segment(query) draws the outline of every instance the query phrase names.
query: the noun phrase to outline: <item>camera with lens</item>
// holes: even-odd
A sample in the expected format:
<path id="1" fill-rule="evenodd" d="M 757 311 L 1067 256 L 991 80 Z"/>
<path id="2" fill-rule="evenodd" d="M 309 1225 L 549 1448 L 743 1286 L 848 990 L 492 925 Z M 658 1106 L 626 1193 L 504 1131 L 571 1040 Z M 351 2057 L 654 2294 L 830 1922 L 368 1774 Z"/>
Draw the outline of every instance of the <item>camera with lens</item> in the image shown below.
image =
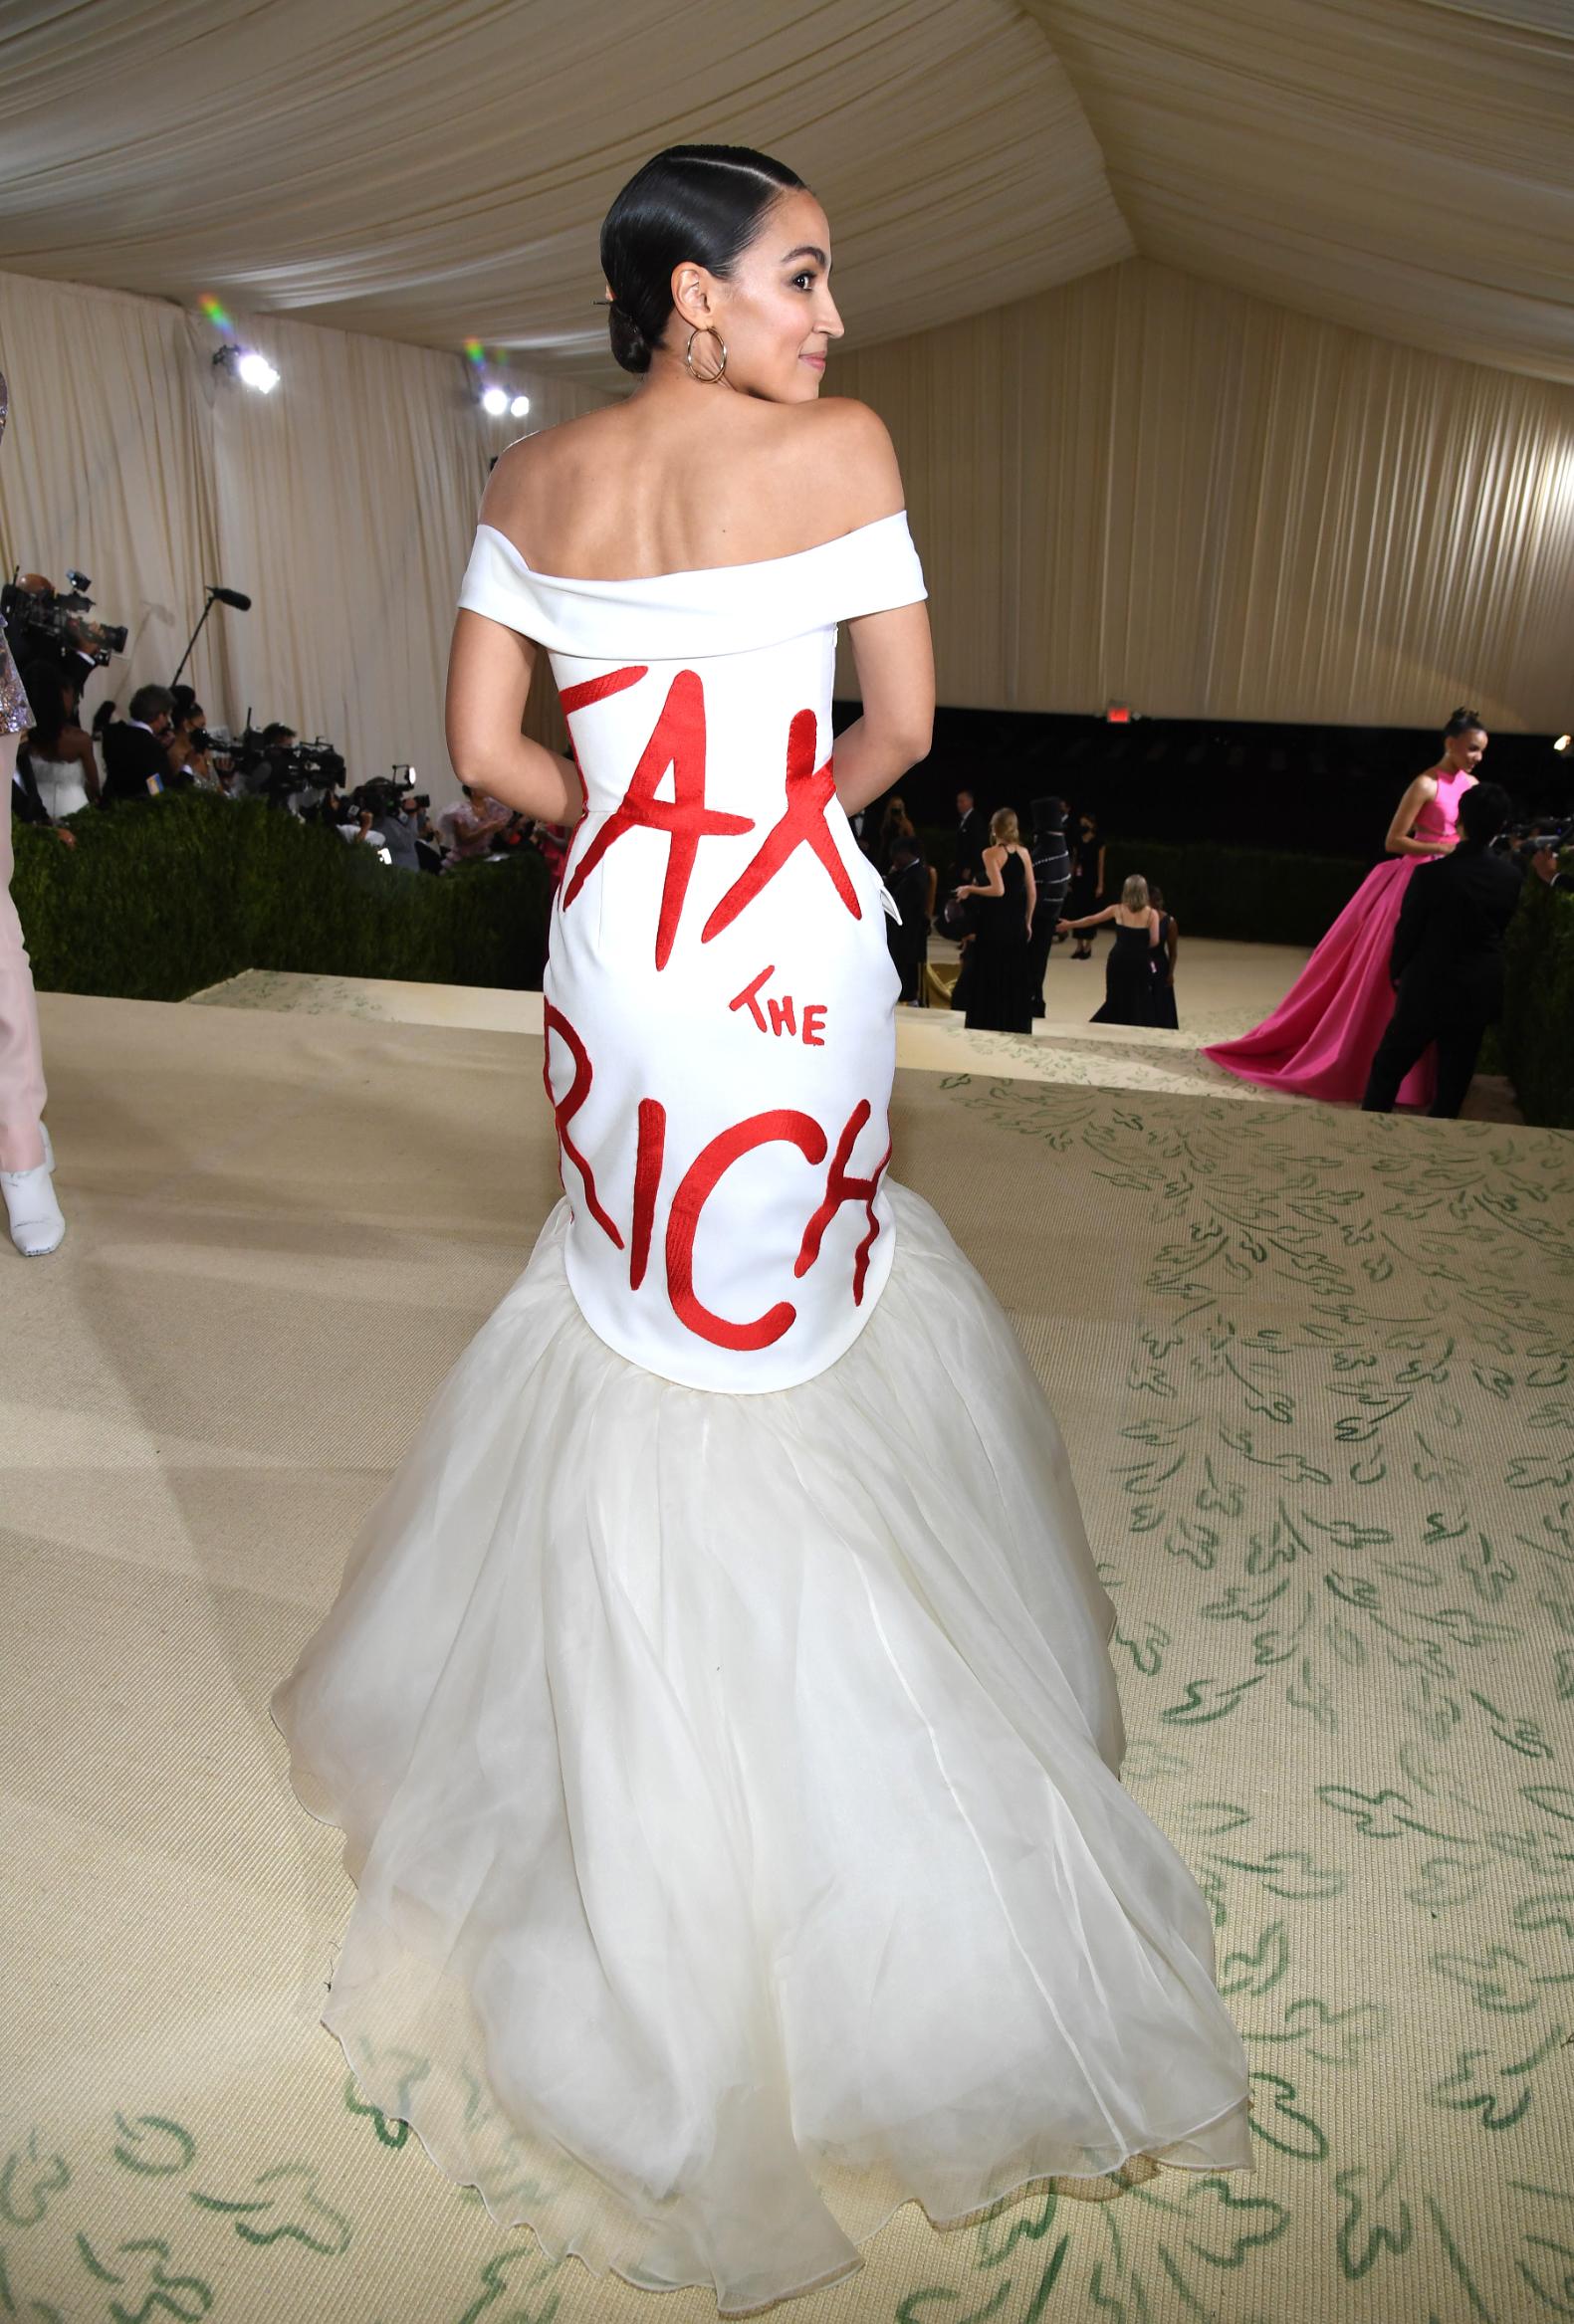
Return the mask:
<path id="1" fill-rule="evenodd" d="M 295 792 L 342 787 L 346 764 L 338 751 L 321 738 L 311 742 L 283 743 L 266 739 L 269 731 L 248 726 L 236 749 L 251 788 L 281 801 Z"/>
<path id="2" fill-rule="evenodd" d="M 0 591 L 0 614 L 10 631 L 18 658 L 63 657 L 77 653 L 99 666 L 107 665 L 112 655 L 125 652 L 128 634 L 126 626 L 87 619 L 94 604 L 89 576 L 68 567 L 69 591 L 23 588 L 15 578 Z"/>
<path id="3" fill-rule="evenodd" d="M 1527 864 L 1533 856 L 1545 850 L 1563 851 L 1574 835 L 1574 822 L 1565 817 L 1543 816 L 1527 821 L 1516 821 L 1505 826 L 1491 841 L 1491 850 L 1509 855 L 1522 864 Z"/>

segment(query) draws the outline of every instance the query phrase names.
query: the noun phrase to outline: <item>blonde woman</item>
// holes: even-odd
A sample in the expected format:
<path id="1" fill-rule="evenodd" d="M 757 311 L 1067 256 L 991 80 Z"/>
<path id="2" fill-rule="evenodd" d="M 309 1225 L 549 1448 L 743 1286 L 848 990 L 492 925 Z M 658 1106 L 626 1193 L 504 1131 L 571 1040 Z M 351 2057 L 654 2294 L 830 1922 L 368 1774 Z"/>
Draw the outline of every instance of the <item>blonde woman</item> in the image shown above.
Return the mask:
<path id="1" fill-rule="evenodd" d="M 1110 922 L 1114 925 L 1115 941 L 1107 961 L 1105 1001 L 1089 1021 L 1150 1026 L 1156 1022 L 1154 981 L 1151 964 L 1159 943 L 1159 915 L 1152 906 L 1145 877 L 1134 874 L 1125 881 L 1119 902 L 1093 915 L 1060 923 L 1060 932 L 1079 933 Z"/>
<path id="2" fill-rule="evenodd" d="M 1029 945 L 1036 890 L 1029 851 L 1022 843 L 1015 811 L 1006 807 L 993 814 L 989 842 L 983 853 L 984 881 L 961 884 L 958 897 L 976 899 L 975 927 L 971 945 L 972 965 L 965 1019 L 968 1028 L 1031 1034 L 1032 1024 Z"/>

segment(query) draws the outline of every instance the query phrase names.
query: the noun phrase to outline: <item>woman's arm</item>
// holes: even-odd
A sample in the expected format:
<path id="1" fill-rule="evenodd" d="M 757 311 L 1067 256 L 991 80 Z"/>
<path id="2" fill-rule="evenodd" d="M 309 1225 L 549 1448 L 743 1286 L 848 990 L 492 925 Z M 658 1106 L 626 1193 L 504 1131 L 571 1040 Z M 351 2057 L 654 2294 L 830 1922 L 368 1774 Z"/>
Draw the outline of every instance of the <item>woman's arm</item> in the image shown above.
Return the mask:
<path id="1" fill-rule="evenodd" d="M 863 706 L 860 718 L 834 739 L 832 762 L 835 792 L 849 815 L 868 805 L 929 751 L 932 734 L 935 688 L 932 645 L 926 605 L 922 603 L 852 618 L 847 623 Z"/>
<path id="2" fill-rule="evenodd" d="M 1408 786 L 1394 815 L 1385 838 L 1385 851 L 1390 854 L 1428 857 L 1448 851 L 1449 843 L 1417 839 L 1409 835 L 1424 806 L 1436 797 L 1438 788 L 1437 777 L 1429 772 L 1416 776 Z"/>
<path id="3" fill-rule="evenodd" d="M 963 883 L 954 892 L 959 896 L 988 896 L 998 898 L 1005 896 L 1003 868 L 1006 851 L 1004 847 L 990 846 L 984 850 L 982 860 L 989 877 L 988 883 Z"/>
<path id="4" fill-rule="evenodd" d="M 870 804 L 930 751 L 935 701 L 933 657 L 927 606 L 921 601 L 846 620 L 862 704 L 862 716 L 834 740 L 832 759 L 835 792 L 849 816 Z M 852 398 L 832 397 L 800 410 L 800 466 L 794 474 L 805 503 L 815 507 L 825 535 L 902 512 L 905 501 L 900 469 L 887 427 L 873 410 Z"/>
<path id="5" fill-rule="evenodd" d="M 1156 909 L 1150 906 L 1147 915 L 1149 948 L 1151 951 L 1158 949 L 1160 931 L 1159 916 Z"/>
<path id="6" fill-rule="evenodd" d="M 583 808 L 582 794 L 571 764 L 521 732 L 538 650 L 533 641 L 486 616 L 461 607 L 455 623 L 448 670 L 445 721 L 450 760 L 460 781 L 511 808 L 553 823 L 576 822 Z"/>
<path id="7" fill-rule="evenodd" d="M 1027 929 L 1030 936 L 1036 903 L 1037 891 L 1030 856 L 1026 851 L 1022 850 L 1025 879 L 1025 897 Z"/>
<path id="8" fill-rule="evenodd" d="M 1057 928 L 1062 931 L 1079 932 L 1113 920 L 1119 909 L 1119 905 L 1111 905 L 1096 913 L 1077 920 L 1062 920 L 1057 923 Z"/>
<path id="9" fill-rule="evenodd" d="M 1172 977 L 1178 957 L 1179 944 L 1179 932 L 1178 923 L 1172 913 L 1168 919 L 1167 948 Z"/>

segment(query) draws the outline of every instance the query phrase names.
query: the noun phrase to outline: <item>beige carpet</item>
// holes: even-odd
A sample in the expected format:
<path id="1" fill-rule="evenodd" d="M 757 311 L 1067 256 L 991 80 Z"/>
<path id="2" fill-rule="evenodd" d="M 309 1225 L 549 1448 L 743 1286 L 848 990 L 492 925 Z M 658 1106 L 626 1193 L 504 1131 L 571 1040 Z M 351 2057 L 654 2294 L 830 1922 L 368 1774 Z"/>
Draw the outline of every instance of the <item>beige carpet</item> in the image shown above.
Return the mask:
<path id="1" fill-rule="evenodd" d="M 1306 959 L 1305 950 L 1210 940 L 1187 941 L 1178 1030 L 1097 1025 L 1089 1020 L 1104 991 L 1104 946 L 1089 963 L 1074 963 L 1061 947 L 1053 955 L 1045 986 L 1047 1012 L 1029 1036 L 969 1033 L 962 1016 L 946 1006 L 903 1006 L 896 1011 L 899 1065 L 949 1074 L 959 1070 L 988 1070 L 1016 1078 L 1140 1092 L 1203 1095 L 1244 1103 L 1271 1102 L 1268 1093 L 1224 1071 L 1202 1055 L 1199 1044 L 1236 1037 L 1253 1027 L 1275 1007 Z M 542 993 L 250 968 L 192 996 L 194 1004 L 532 1033 L 542 1032 Z M 1499 1077 L 1477 1075 L 1462 1109 L 1467 1118 L 1517 1122 L 1520 1118 L 1509 1084 Z M 956 948 L 938 937 L 931 942 L 935 956 L 956 958 Z"/>
<path id="2" fill-rule="evenodd" d="M 1126 1779 L 1186 1853 L 1216 1908 L 1222 1978 L 1257 2067 L 1255 2180 L 1155 2178 L 1089 2199 L 1038 2195 L 945 2237 L 909 2206 L 870 2246 L 862 2273 L 779 2314 L 916 2324 L 1037 2320 L 1520 2319 L 1574 2314 L 1574 1143 L 1555 1134 L 1002 1078 L 977 1059 L 898 1077 L 896 1168 L 941 1210 L 1011 1311 L 1063 1421 L 1120 1621 L 1117 1660 L 1133 1745 Z M 542 2258 L 439 2177 L 403 2130 L 363 2111 L 316 2008 L 350 1898 L 334 1836 L 294 1805 L 266 1700 L 334 1592 L 343 1552 L 439 1377 L 519 1270 L 556 1184 L 534 1041 L 514 1032 L 44 995 L 42 1007 L 68 1243 L 47 1262 L 0 1257 L 6 1943 L 0 2094 L 0 2318 L 95 2323 L 540 2324 L 715 2315 L 702 2294 L 645 2295 Z"/>

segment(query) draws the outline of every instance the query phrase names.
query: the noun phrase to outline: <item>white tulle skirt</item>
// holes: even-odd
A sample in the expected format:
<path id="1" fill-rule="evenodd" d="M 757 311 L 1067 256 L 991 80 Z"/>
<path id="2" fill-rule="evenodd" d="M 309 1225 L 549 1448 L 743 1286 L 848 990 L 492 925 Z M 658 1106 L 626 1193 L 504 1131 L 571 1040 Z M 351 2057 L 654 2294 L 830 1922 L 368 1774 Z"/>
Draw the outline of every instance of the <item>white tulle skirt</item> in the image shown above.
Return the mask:
<path id="1" fill-rule="evenodd" d="M 1192 2169 L 1251 2169 L 1244 2050 L 1215 1987 L 1211 1917 L 1182 1859 L 1117 1781 L 1123 1733 L 1107 1643 L 1113 1608 L 1095 1574 L 1058 1432 L 1007 1320 L 928 1204 L 893 1185 L 897 1258 L 876 1312 L 847 1354 L 807 1384 L 738 1397 L 671 1384 L 609 1352 L 581 1319 L 562 1272 L 566 1204 L 553 1210 L 523 1274 L 453 1368 L 352 1550 L 337 1600 L 272 1702 L 301 1803 L 347 1834 L 344 1861 L 359 1888 L 323 2010 L 369 2102 L 411 2125 L 440 2169 L 545 2246 L 648 2288 L 709 2285 L 732 2316 L 826 2282 L 860 2264 L 857 2246 L 912 2197 L 939 2225 L 1039 2178 L 1107 2173 L 1138 2154 Z"/>

